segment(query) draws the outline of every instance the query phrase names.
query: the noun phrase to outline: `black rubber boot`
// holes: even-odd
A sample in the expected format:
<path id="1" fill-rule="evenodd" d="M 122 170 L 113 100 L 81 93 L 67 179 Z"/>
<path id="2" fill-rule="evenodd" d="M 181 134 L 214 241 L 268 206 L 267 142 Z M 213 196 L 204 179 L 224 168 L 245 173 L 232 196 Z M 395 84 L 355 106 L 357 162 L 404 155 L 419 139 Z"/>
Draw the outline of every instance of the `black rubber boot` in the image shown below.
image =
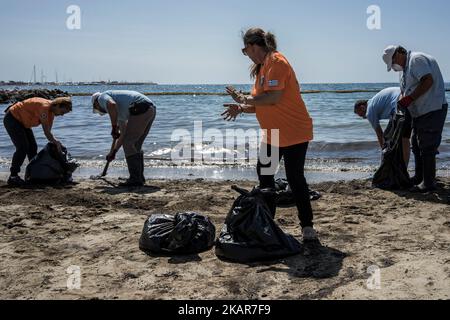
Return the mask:
<path id="1" fill-rule="evenodd" d="M 415 163 L 415 176 L 412 178 L 411 179 L 413 186 L 417 186 L 421 184 L 422 183 L 424 178 L 423 175 L 424 165 L 422 155 L 414 153 Z"/>
<path id="2" fill-rule="evenodd" d="M 18 176 L 10 176 L 7 182 L 7 184 L 9 187 L 18 188 L 25 186 L 25 181 Z"/>
<path id="3" fill-rule="evenodd" d="M 412 190 L 413 192 L 420 193 L 426 193 L 434 191 L 437 189 L 436 178 L 436 155 L 428 155 L 423 157 L 423 182 Z"/>
<path id="4" fill-rule="evenodd" d="M 138 153 L 134 155 L 126 158 L 126 160 L 130 176 L 130 177 L 126 182 L 122 183 L 119 184 L 120 187 L 139 187 L 143 186 L 141 175 L 141 155 L 142 154 Z"/>

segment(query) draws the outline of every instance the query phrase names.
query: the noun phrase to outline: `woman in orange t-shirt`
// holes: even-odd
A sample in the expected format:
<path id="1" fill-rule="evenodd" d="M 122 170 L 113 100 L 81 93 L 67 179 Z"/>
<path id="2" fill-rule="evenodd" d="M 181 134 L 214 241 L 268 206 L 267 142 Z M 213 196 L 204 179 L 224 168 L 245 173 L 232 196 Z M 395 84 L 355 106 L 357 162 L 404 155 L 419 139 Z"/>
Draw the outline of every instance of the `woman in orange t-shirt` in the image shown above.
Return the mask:
<path id="1" fill-rule="evenodd" d="M 280 160 L 284 158 L 287 179 L 295 197 L 302 229 L 304 241 L 317 241 L 317 235 L 313 227 L 313 217 L 308 186 L 304 174 L 305 160 L 309 142 L 313 140 L 313 123 L 301 95 L 300 87 L 293 69 L 285 57 L 277 51 L 275 36 L 258 28 L 252 28 L 243 35 L 245 48 L 241 51 L 252 60 L 254 64 L 251 71 L 251 77 L 256 79 L 251 96 L 246 96 L 232 87 L 228 87 L 227 91 L 238 104 L 225 104 L 227 109 L 223 114 L 228 121 L 233 120 L 241 113 L 255 113 L 264 135 L 258 160 L 257 171 L 261 188 L 275 188 L 274 176 Z"/>
<path id="2" fill-rule="evenodd" d="M 30 160 L 36 156 L 37 152 L 37 144 L 33 133 L 32 128 L 41 125 L 45 135 L 50 142 L 55 144 L 60 152 L 62 147 L 60 142 L 54 138 L 51 132 L 53 121 L 55 116 L 62 116 L 67 113 L 72 111 L 72 103 L 70 98 L 58 98 L 53 101 L 41 98 L 31 98 L 15 104 L 8 108 L 4 120 L 4 125 L 16 149 L 12 159 L 11 174 L 8 180 L 8 185 L 17 187 L 24 185 L 24 181 L 18 175 L 26 157 Z"/>

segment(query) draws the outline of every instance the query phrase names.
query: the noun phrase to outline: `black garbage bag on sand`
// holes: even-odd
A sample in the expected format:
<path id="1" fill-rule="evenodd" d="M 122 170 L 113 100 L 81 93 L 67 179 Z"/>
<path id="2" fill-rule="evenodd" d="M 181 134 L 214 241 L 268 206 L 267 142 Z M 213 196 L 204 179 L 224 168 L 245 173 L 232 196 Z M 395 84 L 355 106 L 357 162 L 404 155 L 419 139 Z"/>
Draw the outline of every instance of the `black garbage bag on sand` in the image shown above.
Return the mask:
<path id="1" fill-rule="evenodd" d="M 295 255 L 301 253 L 301 244 L 293 237 L 284 233 L 277 225 L 274 220 L 274 211 L 271 211 L 267 202 L 267 197 L 273 197 L 273 190 L 261 190 L 256 188 L 251 192 L 235 187 L 232 188 L 241 194 L 241 195 L 234 203 L 232 208 L 227 217 L 219 238 L 216 242 L 216 255 L 220 258 L 235 262 L 244 263 L 267 261 L 274 260 Z"/>
<path id="2" fill-rule="evenodd" d="M 275 182 L 276 198 L 275 196 L 276 202 L 277 206 L 294 206 L 296 203 L 291 189 L 290 188 L 288 181 L 285 179 L 277 179 Z M 311 190 L 309 190 L 310 198 L 311 201 L 314 201 L 319 200 L 322 196 L 319 192 Z"/>
<path id="3" fill-rule="evenodd" d="M 190 212 L 186 213 L 179 213 L 174 216 L 170 215 L 157 214 L 151 216 L 146 220 L 141 237 L 139 242 L 139 246 L 142 251 L 155 254 L 171 254 L 175 255 L 186 254 L 194 254 L 203 252 L 209 249 L 214 245 L 216 229 L 208 217 L 195 213 Z"/>
<path id="4" fill-rule="evenodd" d="M 372 183 L 374 187 L 386 190 L 406 189 L 412 187 L 410 178 L 403 156 L 403 146 L 402 135 L 405 123 L 405 114 L 402 110 L 398 110 L 391 118 L 388 126 L 385 131 L 385 146 L 383 150 L 383 158 L 381 166 L 375 174 Z"/>
<path id="5" fill-rule="evenodd" d="M 79 165 L 70 155 L 65 147 L 62 148 L 62 153 L 58 152 L 56 145 L 49 143 L 30 161 L 26 169 L 25 178 L 25 182 L 32 184 L 39 184 L 52 185 L 63 184 L 72 182 L 72 175 Z"/>

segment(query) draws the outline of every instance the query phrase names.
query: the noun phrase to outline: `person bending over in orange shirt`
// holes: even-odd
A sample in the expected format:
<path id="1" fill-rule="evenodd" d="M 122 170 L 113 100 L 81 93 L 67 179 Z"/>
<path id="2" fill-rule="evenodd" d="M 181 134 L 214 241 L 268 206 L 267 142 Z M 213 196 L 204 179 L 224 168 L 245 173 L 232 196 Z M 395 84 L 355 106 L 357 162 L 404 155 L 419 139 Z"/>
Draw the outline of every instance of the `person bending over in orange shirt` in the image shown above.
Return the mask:
<path id="1" fill-rule="evenodd" d="M 4 125 L 16 149 L 12 159 L 11 169 L 10 170 L 11 174 L 8 180 L 8 185 L 14 187 L 19 187 L 24 185 L 24 181 L 19 177 L 19 173 L 26 157 L 30 160 L 34 158 L 37 154 L 37 144 L 33 133 L 32 128 L 41 125 L 48 141 L 55 144 L 61 153 L 62 144 L 55 138 L 51 132 L 52 127 L 55 116 L 61 116 L 72 111 L 72 103 L 70 98 L 63 97 L 52 100 L 54 101 L 41 98 L 32 98 L 15 104 L 6 110 L 6 114 L 4 118 Z"/>

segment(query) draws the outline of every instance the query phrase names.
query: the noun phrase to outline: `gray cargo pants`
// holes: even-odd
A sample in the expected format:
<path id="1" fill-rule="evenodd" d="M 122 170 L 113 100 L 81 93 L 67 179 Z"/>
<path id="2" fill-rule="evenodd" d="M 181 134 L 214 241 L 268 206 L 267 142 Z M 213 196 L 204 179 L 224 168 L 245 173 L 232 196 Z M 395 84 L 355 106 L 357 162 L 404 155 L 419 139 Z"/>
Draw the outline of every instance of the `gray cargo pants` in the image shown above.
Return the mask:
<path id="1" fill-rule="evenodd" d="M 151 106 L 145 113 L 138 115 L 130 115 L 130 116 L 124 138 L 123 146 L 125 154 L 127 158 L 141 152 L 143 144 L 150 130 L 156 116 L 156 106 Z"/>

